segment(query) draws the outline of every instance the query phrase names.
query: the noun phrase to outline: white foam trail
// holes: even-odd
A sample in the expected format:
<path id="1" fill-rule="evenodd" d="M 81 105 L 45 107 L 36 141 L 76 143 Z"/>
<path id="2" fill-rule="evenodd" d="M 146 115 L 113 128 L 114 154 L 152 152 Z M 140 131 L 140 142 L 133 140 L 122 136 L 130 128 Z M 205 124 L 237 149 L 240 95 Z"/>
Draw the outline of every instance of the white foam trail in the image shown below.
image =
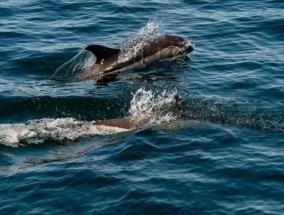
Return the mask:
<path id="1" fill-rule="evenodd" d="M 74 141 L 80 138 L 97 135 L 106 135 L 116 133 L 123 131 L 115 128 L 105 128 L 96 126 L 92 120 L 91 122 L 85 121 L 79 121 L 72 118 L 62 118 L 54 119 L 48 118 L 44 118 L 39 120 L 31 120 L 25 123 L 9 124 L 0 124 L 0 144 L 15 147 L 17 147 L 22 144 L 38 144 L 43 143 L 46 139 L 51 139 L 59 141 L 69 140 L 70 141 Z"/>
<path id="2" fill-rule="evenodd" d="M 165 90 L 161 92 L 157 92 L 155 93 L 151 90 L 147 90 L 144 88 L 139 88 L 133 97 L 129 111 L 129 115 L 134 119 L 139 121 L 140 120 L 142 121 L 146 119 L 151 124 L 159 124 L 171 121 L 175 119 L 175 117 L 171 111 L 171 108 L 175 105 L 175 101 L 174 97 L 177 93 L 177 90 L 169 91 Z"/>
<path id="3" fill-rule="evenodd" d="M 149 42 L 164 34 L 165 30 L 164 23 L 160 20 L 162 19 L 155 18 L 154 19 L 150 19 L 146 26 L 142 28 L 135 34 L 127 39 L 121 46 L 118 61 L 120 62 L 124 62 L 136 57 Z"/>

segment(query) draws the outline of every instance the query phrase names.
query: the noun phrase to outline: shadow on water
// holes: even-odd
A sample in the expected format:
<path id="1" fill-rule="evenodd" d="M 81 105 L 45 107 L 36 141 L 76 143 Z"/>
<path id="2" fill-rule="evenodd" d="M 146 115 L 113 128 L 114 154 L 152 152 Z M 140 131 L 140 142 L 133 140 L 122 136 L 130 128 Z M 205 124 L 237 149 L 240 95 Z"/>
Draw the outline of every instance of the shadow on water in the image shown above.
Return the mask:
<path id="1" fill-rule="evenodd" d="M 74 147 L 69 145 L 65 145 L 62 147 L 56 149 L 55 154 L 53 150 L 52 154 L 54 153 L 54 157 L 49 156 L 49 158 L 37 158 L 33 157 L 27 158 L 24 159 L 23 162 L 28 164 L 35 165 L 46 163 L 57 162 L 78 158 L 90 152 L 105 146 L 117 143 L 121 141 L 122 141 L 129 136 L 131 132 L 124 132 L 126 133 L 122 133 L 106 137 L 102 137 L 98 138 L 97 139 L 94 144 L 94 141 L 89 142 L 89 144 L 84 144 L 85 148 L 81 148 L 82 146 L 80 143 L 79 150 L 76 146 Z M 59 157 L 58 154 L 62 154 Z M 70 151 L 72 152 L 74 153 L 70 153 Z"/>
<path id="2" fill-rule="evenodd" d="M 204 100 L 200 99 L 189 99 L 185 101 L 181 107 L 178 107 L 176 111 L 179 112 L 179 117 L 183 120 L 187 119 L 194 120 L 204 121 L 212 123 L 221 124 L 230 126 L 235 127 L 255 129 L 260 131 L 276 133 L 284 134 L 284 111 L 270 112 L 259 108 L 250 109 L 245 106 L 236 103 L 230 102 L 223 103 L 219 101 L 213 100 Z"/>
<path id="3" fill-rule="evenodd" d="M 120 142 L 125 140 L 131 133 L 131 131 L 122 133 L 105 136 L 99 136 L 92 138 L 83 139 L 79 142 L 61 141 L 56 141 L 49 139 L 45 140 L 43 144 L 37 145 L 26 145 L 19 150 L 18 148 L 13 148 L 5 146 L 1 146 L 1 156 L 3 161 L 0 166 L 0 172 L 13 171 L 20 171 L 37 165 L 49 163 L 65 161 L 73 159 L 76 159 L 102 147 L 104 147 L 115 143 L 116 144 Z M 24 142 L 21 144 L 25 144 Z"/>

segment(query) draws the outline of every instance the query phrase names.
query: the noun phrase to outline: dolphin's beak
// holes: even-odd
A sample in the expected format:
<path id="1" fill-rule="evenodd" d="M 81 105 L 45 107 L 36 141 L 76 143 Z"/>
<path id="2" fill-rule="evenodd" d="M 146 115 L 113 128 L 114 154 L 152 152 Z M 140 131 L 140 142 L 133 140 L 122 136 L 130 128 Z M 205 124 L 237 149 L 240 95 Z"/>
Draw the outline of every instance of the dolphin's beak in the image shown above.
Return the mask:
<path id="1" fill-rule="evenodd" d="M 186 52 L 190 53 L 190 51 L 191 53 L 194 49 L 192 44 L 188 44 L 188 46 L 186 50 Z"/>

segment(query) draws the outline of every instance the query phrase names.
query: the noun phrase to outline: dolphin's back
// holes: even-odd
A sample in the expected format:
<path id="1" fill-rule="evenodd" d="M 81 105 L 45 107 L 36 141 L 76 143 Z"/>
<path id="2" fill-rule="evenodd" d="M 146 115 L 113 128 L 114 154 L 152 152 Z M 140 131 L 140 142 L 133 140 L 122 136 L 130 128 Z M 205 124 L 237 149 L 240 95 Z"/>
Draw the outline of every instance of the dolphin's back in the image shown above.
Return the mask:
<path id="1" fill-rule="evenodd" d="M 112 119 L 100 121 L 96 122 L 96 125 L 102 125 L 106 126 L 115 127 L 126 129 L 130 129 L 134 127 L 136 127 L 134 123 L 130 120 L 132 119 L 125 117 L 127 118 Z"/>

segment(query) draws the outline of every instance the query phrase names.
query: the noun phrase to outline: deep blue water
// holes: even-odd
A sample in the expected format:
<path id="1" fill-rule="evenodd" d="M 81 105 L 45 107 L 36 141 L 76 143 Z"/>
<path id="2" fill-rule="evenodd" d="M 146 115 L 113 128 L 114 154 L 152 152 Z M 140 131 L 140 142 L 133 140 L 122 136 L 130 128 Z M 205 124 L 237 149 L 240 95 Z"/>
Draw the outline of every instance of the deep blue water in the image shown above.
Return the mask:
<path id="1" fill-rule="evenodd" d="M 206 0 L 202 1 L 149 1 L 95 1 L 7 0 L 0 3 L 0 151 L 0 214 L 284 214 L 284 48 L 284 1 L 239 1 Z M 76 55 L 88 44 L 97 44 L 118 47 L 146 26 L 149 21 L 155 20 L 166 33 L 183 36 L 195 44 L 195 48 L 188 61 L 162 62 L 144 70 L 122 72 L 116 81 L 99 86 L 95 80 L 80 82 L 51 80 L 56 69 Z M 130 132 L 106 135 L 97 134 L 93 129 L 93 121 L 126 116 L 131 108 L 153 95 L 156 99 L 150 100 L 147 107 L 162 104 L 173 91 L 183 97 L 188 110 L 178 119 L 145 126 Z M 144 96 L 133 104 L 133 98 L 139 90 Z"/>

